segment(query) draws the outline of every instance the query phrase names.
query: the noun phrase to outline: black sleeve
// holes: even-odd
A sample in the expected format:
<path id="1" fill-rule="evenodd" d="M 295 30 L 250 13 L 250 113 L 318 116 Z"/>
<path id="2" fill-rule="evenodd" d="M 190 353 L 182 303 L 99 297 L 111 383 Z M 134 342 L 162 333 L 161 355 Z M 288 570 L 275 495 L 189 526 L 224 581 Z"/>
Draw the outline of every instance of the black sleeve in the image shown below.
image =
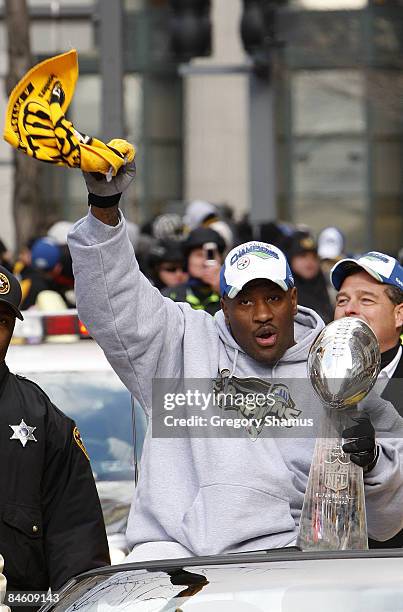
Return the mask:
<path id="1" fill-rule="evenodd" d="M 42 484 L 42 499 L 46 560 L 52 589 L 58 589 L 70 578 L 84 571 L 110 564 L 109 551 L 101 507 L 89 460 L 75 424 L 52 405 L 48 415 L 46 461 Z"/>

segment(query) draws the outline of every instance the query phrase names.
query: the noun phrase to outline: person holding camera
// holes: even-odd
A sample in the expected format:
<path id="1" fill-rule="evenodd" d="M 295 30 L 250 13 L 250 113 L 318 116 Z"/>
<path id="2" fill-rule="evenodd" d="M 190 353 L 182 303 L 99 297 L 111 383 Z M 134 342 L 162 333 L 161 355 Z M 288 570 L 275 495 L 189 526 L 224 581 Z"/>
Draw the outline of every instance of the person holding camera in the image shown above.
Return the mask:
<path id="1" fill-rule="evenodd" d="M 198 310 L 203 310 L 214 316 L 221 308 L 219 291 L 220 281 L 220 269 L 225 248 L 225 243 L 222 237 L 214 230 L 209 228 L 199 227 L 191 232 L 183 244 L 183 250 L 185 261 L 185 268 L 190 275 L 187 281 L 175 287 L 168 288 L 161 293 L 165 296 L 169 297 L 176 302 L 188 302 L 192 308 Z"/>

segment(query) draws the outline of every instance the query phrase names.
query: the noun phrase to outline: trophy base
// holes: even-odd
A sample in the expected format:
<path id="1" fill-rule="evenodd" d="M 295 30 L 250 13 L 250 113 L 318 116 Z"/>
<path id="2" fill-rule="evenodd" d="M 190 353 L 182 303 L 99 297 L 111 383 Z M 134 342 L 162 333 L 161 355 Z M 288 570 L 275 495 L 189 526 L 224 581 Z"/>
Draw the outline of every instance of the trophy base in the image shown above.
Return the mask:
<path id="1" fill-rule="evenodd" d="M 316 443 L 301 515 L 299 536 L 296 544 L 303 550 L 368 550 L 368 543 L 366 522 L 363 469 L 351 462 L 348 455 L 342 451 L 342 438 L 319 438 Z"/>

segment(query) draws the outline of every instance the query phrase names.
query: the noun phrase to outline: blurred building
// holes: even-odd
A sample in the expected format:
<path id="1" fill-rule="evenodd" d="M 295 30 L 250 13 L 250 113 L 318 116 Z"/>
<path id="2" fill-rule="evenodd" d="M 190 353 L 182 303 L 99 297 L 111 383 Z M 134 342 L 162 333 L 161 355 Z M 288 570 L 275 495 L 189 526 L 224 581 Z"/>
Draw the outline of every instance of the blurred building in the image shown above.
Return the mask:
<path id="1" fill-rule="evenodd" d="M 403 216 L 403 2 L 396 0 L 294 0 L 281 10 L 278 26 L 284 45 L 273 52 L 272 81 L 275 95 L 276 217 L 308 225 L 317 232 L 327 225 L 338 225 L 346 235 L 348 251 L 357 251 L 372 248 L 393 252 L 402 246 Z M 180 72 L 169 51 L 168 0 L 122 0 L 123 116 L 121 134 L 138 146 L 138 176 L 136 186 L 124 203 L 130 219 L 142 221 L 163 210 L 181 210 L 183 200 L 201 198 L 233 206 L 238 217 L 255 205 L 251 200 L 249 134 L 251 122 L 251 103 L 248 84 L 251 61 L 243 50 L 239 34 L 242 0 L 212 0 L 213 43 L 211 57 L 194 60 Z M 32 46 L 36 61 L 76 46 L 79 52 L 80 76 L 69 115 L 80 131 L 101 137 L 105 132 L 105 99 L 102 87 L 102 17 L 106 0 L 29 0 L 32 19 Z M 84 190 L 80 172 L 45 166 L 44 211 L 58 210 L 62 217 L 74 220 L 86 210 Z M 6 143 L 0 142 L 0 173 L 3 197 L 0 205 L 3 240 L 12 235 L 11 207 L 11 151 Z M 0 71 L 4 76 L 7 64 L 5 27 L 0 21 Z M 0 103 L 4 115 L 6 101 L 1 88 Z M 108 4 L 119 7 L 120 0 Z"/>

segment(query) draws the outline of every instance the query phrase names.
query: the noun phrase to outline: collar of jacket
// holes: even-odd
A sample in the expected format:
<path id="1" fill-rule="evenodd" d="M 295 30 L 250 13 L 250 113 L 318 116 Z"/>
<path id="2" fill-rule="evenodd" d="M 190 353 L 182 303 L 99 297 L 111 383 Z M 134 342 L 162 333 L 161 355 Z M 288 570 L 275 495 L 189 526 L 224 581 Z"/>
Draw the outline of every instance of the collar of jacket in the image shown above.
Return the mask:
<path id="1" fill-rule="evenodd" d="M 400 346 L 400 339 L 398 343 L 398 344 L 390 349 L 386 351 L 381 354 L 381 369 L 385 368 L 390 363 L 391 363 L 394 358 L 395 357 Z M 1 377 L 1 372 L 0 374 L 0 379 Z"/>

